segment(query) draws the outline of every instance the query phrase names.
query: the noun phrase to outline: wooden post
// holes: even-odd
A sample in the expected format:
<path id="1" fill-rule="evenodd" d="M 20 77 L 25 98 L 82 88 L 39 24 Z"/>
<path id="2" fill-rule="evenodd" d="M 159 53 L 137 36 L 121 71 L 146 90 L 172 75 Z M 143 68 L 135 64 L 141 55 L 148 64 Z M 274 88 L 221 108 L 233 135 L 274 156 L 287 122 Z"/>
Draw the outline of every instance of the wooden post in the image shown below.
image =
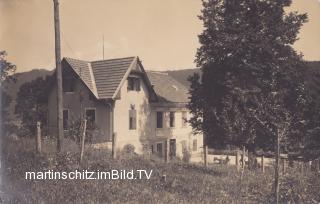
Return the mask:
<path id="1" fill-rule="evenodd" d="M 167 139 L 166 141 L 165 139 L 165 162 L 169 162 L 169 147 L 170 143 L 168 142 L 171 141 Z"/>
<path id="2" fill-rule="evenodd" d="M 37 132 L 36 143 L 36 147 L 37 153 L 41 153 L 41 122 L 38 121 L 37 124 Z"/>
<path id="3" fill-rule="evenodd" d="M 280 153 L 280 136 L 279 129 L 276 136 L 277 142 L 276 147 L 275 164 L 275 184 L 274 182 L 275 188 L 274 187 L 275 191 L 275 196 L 276 204 L 280 203 L 279 202 L 279 186 L 280 188 L 279 183 L 279 169 Z"/>
<path id="4" fill-rule="evenodd" d="M 112 136 L 112 158 L 115 159 L 116 159 L 116 150 L 117 144 L 116 146 L 117 140 L 117 133 L 113 133 Z"/>
<path id="5" fill-rule="evenodd" d="M 282 167 L 283 175 L 285 173 L 286 169 L 285 162 L 285 158 L 283 158 L 282 161 Z"/>
<path id="6" fill-rule="evenodd" d="M 235 162 L 237 171 L 239 172 L 240 168 L 238 167 L 240 167 L 239 162 L 239 150 L 236 150 L 236 155 Z"/>
<path id="7" fill-rule="evenodd" d="M 261 165 L 262 173 L 265 173 L 265 169 L 264 160 L 264 155 L 262 155 L 261 160 Z"/>
<path id="8" fill-rule="evenodd" d="M 208 150 L 207 145 L 204 145 L 203 148 L 204 163 L 204 166 L 207 167 L 207 160 Z"/>
<path id="9" fill-rule="evenodd" d="M 55 56 L 56 68 L 57 88 L 57 120 L 58 124 L 57 135 L 57 150 L 58 152 L 62 151 L 63 147 L 63 105 L 62 84 L 62 78 L 61 57 L 60 36 L 60 29 L 59 8 L 59 4 L 58 0 L 53 0 L 54 4 L 54 18 L 55 38 Z"/>
<path id="10" fill-rule="evenodd" d="M 83 158 L 84 152 L 85 143 L 86 133 L 86 126 L 87 120 L 85 119 L 84 118 L 83 129 L 81 141 L 81 148 L 80 159 L 80 163 L 81 163 Z"/>
<path id="11" fill-rule="evenodd" d="M 246 168 L 245 167 L 245 155 L 246 149 L 245 151 L 245 146 L 243 146 L 243 149 L 241 157 L 242 163 L 242 169 Z"/>

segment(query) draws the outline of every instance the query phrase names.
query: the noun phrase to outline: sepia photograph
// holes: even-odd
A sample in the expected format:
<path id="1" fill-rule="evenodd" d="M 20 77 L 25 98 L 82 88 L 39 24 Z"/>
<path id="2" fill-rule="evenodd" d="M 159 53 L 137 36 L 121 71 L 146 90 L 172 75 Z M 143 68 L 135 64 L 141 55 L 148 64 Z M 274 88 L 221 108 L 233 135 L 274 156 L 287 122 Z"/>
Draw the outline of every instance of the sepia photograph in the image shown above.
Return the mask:
<path id="1" fill-rule="evenodd" d="M 0 204 L 65 204 L 145 203 L 244 204 L 248 203 L 279 204 L 320 204 L 320 0 L 89 0 L 0 0 L 0 109 Z"/>

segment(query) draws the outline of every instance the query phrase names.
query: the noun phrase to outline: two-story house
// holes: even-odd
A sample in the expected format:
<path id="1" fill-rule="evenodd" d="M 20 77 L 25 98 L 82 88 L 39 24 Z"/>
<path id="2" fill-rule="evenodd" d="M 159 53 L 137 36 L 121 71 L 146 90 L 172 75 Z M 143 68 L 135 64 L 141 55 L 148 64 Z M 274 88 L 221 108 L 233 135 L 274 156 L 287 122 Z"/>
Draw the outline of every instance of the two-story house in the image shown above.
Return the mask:
<path id="1" fill-rule="evenodd" d="M 93 124 L 96 126 L 93 142 L 99 144 L 106 144 L 111 142 L 113 133 L 117 134 L 116 150 L 122 150 L 125 145 L 130 144 L 134 146 L 137 153 L 141 154 L 145 152 L 156 154 L 163 157 L 168 149 L 170 156 L 182 156 L 183 149 L 187 149 L 193 155 L 200 153 L 203 142 L 203 135 L 193 135 L 191 126 L 186 121 L 190 116 L 186 106 L 188 99 L 188 89 L 168 75 L 162 72 L 146 72 L 138 57 L 123 58 L 89 62 L 87 61 L 64 58 L 62 62 L 63 90 L 63 118 L 65 133 L 67 134 L 72 123 L 77 120 L 82 116 L 87 118 L 88 124 Z M 56 87 L 53 87 L 49 96 L 49 113 L 48 122 L 49 134 L 55 135 L 57 131 L 56 94 Z"/>

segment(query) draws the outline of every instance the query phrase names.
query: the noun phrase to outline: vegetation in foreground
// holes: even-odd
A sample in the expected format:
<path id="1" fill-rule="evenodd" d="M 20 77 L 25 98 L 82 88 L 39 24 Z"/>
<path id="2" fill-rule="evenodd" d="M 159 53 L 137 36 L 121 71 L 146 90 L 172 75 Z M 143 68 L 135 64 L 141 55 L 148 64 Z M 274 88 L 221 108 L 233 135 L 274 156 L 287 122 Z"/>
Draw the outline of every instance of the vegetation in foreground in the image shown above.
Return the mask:
<path id="1" fill-rule="evenodd" d="M 1 195 L 2 201 L 12 203 L 34 203 L 39 200 L 48 203 L 164 203 L 273 203 L 273 169 L 267 169 L 265 175 L 258 171 L 244 171 L 244 180 L 240 183 L 240 174 L 231 166 L 212 166 L 205 168 L 196 164 L 189 164 L 178 161 L 167 164 L 158 161 L 154 161 L 137 156 L 123 156 L 117 160 L 112 160 L 108 151 L 93 151 L 87 152 L 85 160 L 80 166 L 78 162 L 79 155 L 75 153 L 67 153 L 55 154 L 45 153 L 41 155 L 34 154 L 32 141 L 25 139 L 20 140 L 7 142 L 2 149 L 3 161 Z M 44 171 L 48 170 L 61 171 L 76 171 L 85 169 L 95 171 L 107 171 L 113 169 L 139 169 L 154 170 L 150 180 L 24 180 L 25 171 Z M 318 173 L 305 171 L 304 175 L 294 169 L 290 169 L 281 179 L 280 199 L 281 203 L 320 203 L 320 181 Z M 163 180 L 163 175 L 166 175 L 166 181 Z"/>

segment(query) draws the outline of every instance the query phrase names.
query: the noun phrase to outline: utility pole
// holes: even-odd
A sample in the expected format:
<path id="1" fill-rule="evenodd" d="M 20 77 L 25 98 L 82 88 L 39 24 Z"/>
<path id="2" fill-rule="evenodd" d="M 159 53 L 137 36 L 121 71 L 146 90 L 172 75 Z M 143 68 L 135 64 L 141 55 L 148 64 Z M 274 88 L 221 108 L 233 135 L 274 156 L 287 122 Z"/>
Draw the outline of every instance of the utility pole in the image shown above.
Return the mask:
<path id="1" fill-rule="evenodd" d="M 57 120 L 58 126 L 57 133 L 57 150 L 59 153 L 62 149 L 63 145 L 63 106 L 62 85 L 62 77 L 61 58 L 60 37 L 60 30 L 59 9 L 59 4 L 58 0 L 53 0 L 54 4 L 54 18 L 55 38 L 55 55 L 56 67 L 57 87 Z"/>

